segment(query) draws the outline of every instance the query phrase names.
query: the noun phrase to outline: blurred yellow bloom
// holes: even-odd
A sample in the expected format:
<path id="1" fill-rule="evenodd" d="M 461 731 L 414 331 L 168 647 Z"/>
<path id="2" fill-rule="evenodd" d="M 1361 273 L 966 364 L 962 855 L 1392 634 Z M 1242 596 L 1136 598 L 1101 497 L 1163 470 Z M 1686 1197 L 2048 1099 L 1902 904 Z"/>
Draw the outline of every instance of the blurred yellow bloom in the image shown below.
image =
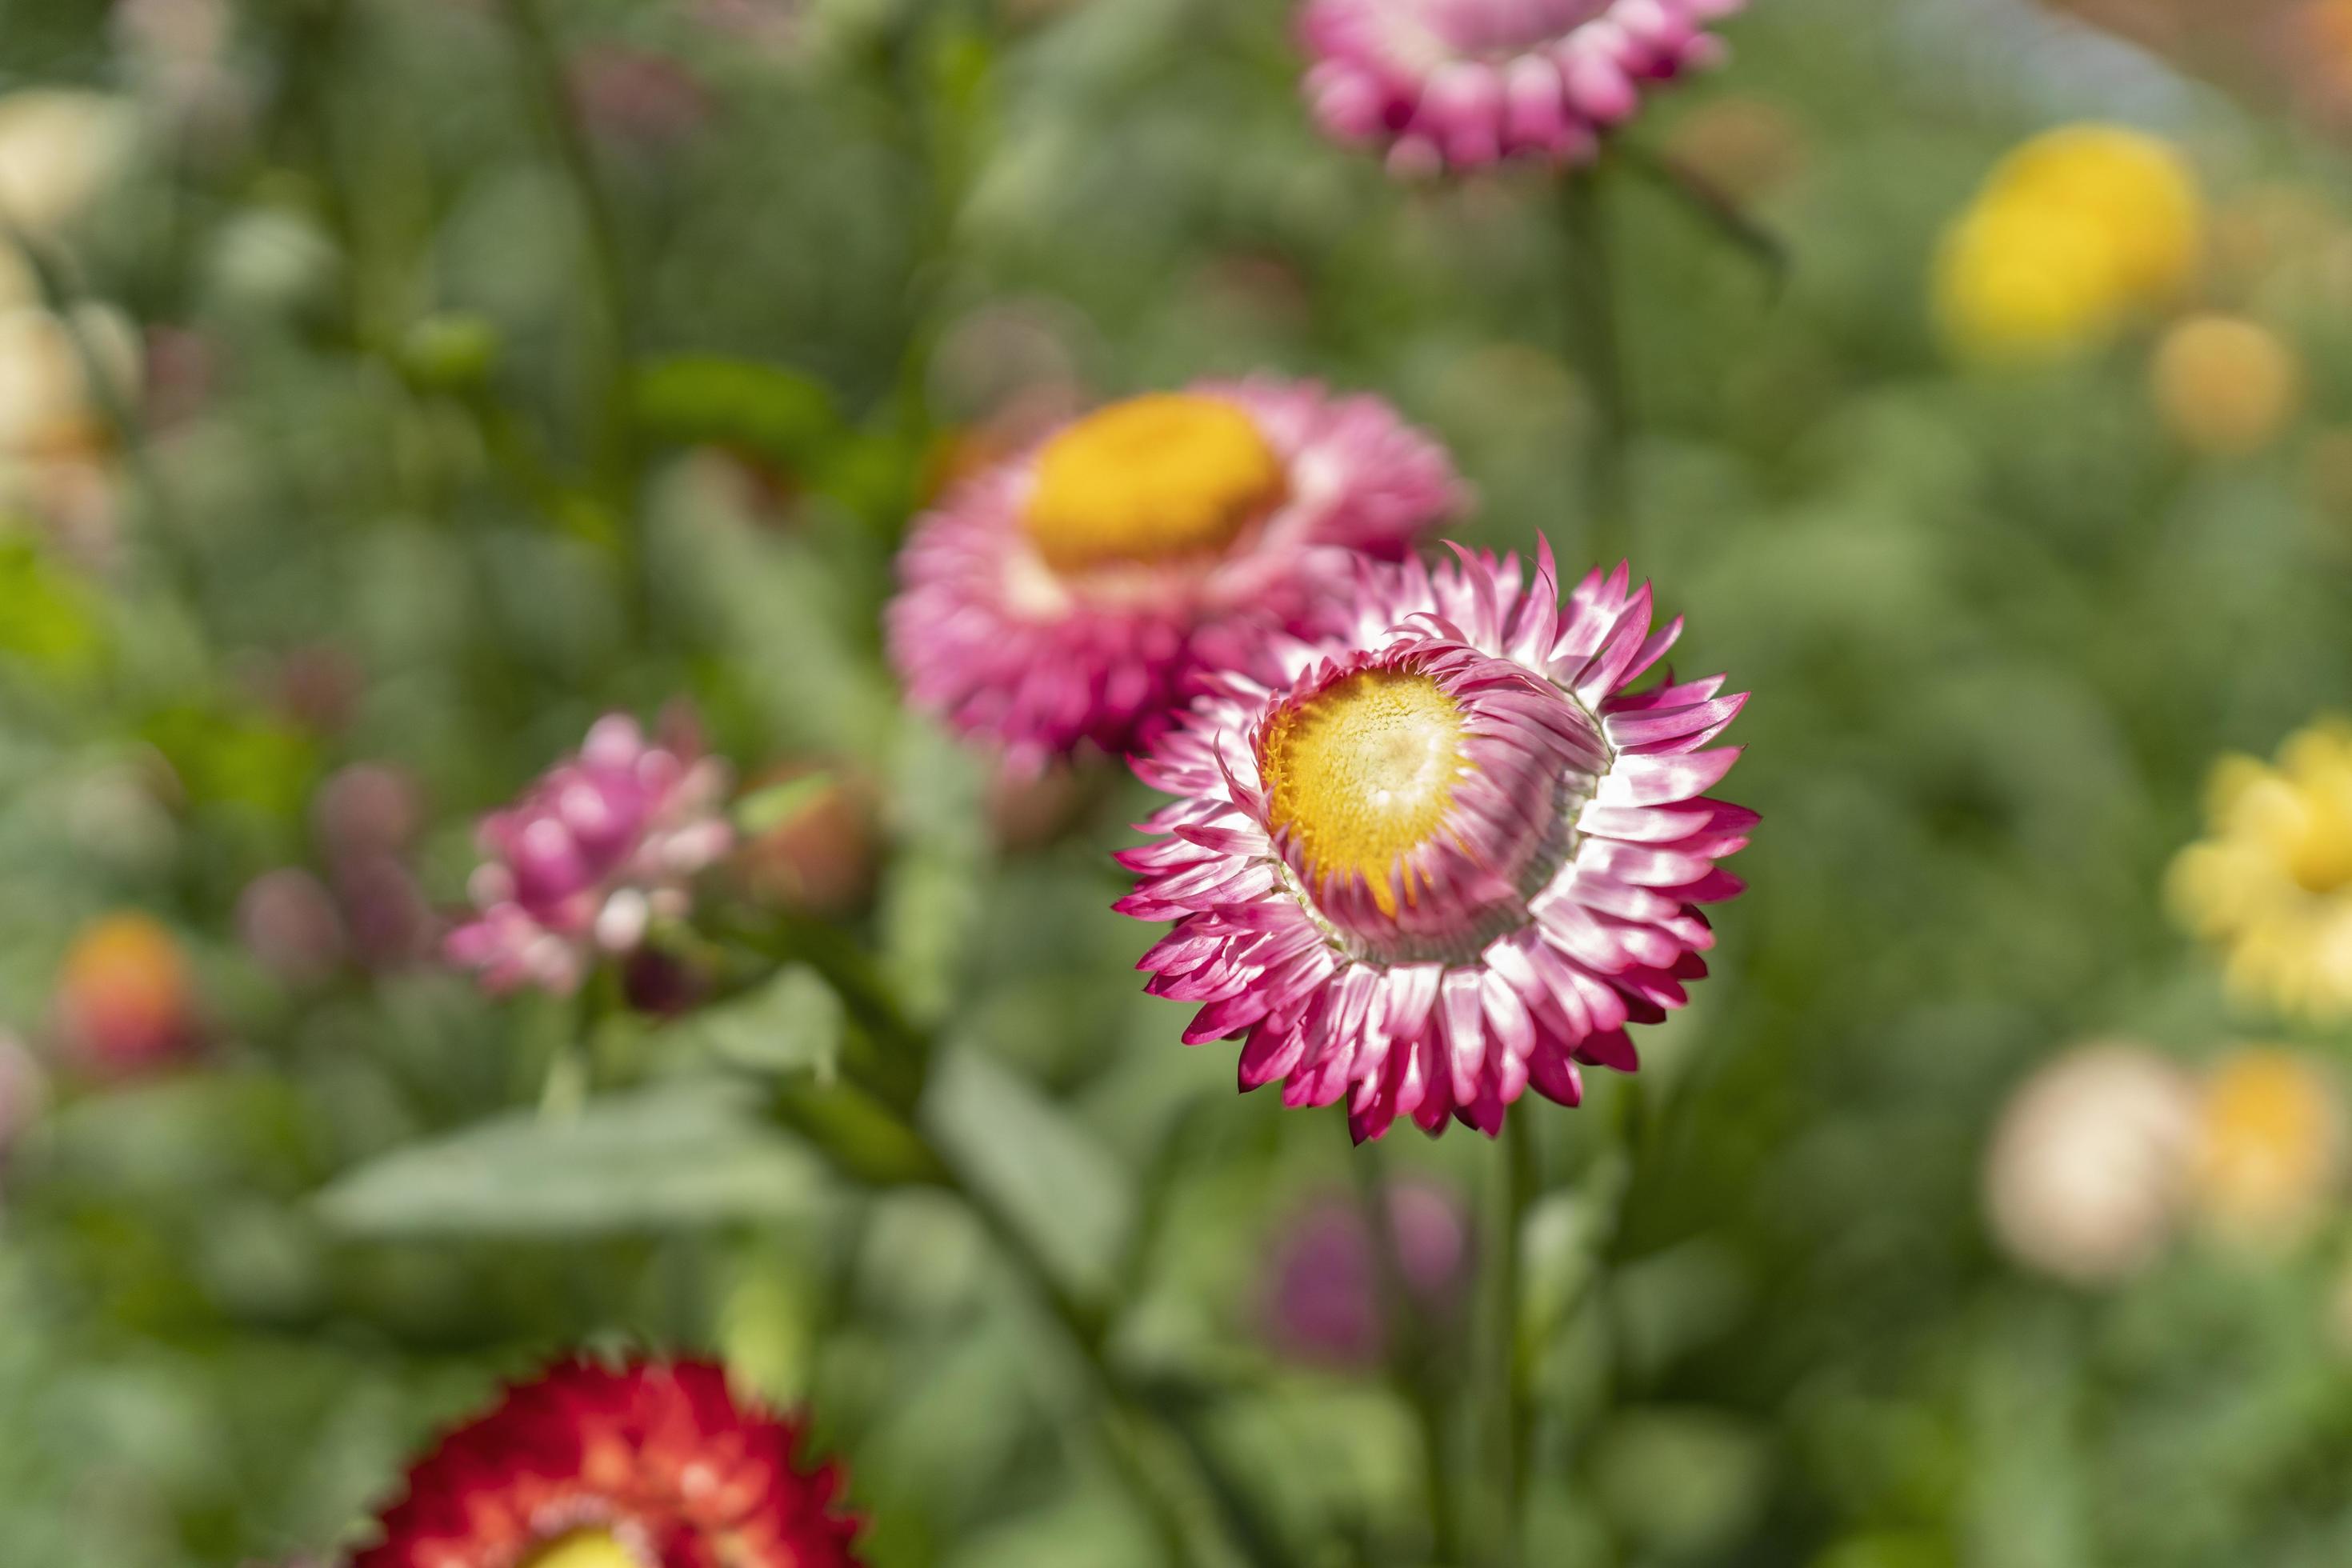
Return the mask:
<path id="1" fill-rule="evenodd" d="M 2046 358 L 2105 340 L 2131 320 L 2179 300 L 2198 279 L 2205 246 L 2204 209 L 2193 176 L 2176 150 L 2159 139 L 2114 126 L 2078 125 L 2053 131 L 2027 142 L 1998 165 L 1946 237 L 1937 267 L 1936 310 L 1944 332 L 1957 349 L 1974 357 L 2010 361 Z"/>
<path id="2" fill-rule="evenodd" d="M 2329 718 L 2290 737 L 2274 764 L 2242 755 L 2226 757 L 2216 766 L 2208 790 L 2209 837 L 2189 846 L 2176 858 L 2168 877 L 2168 900 L 2185 925 L 2222 949 L 2230 985 L 2241 997 L 2318 1021 L 2352 1017 L 2352 723 Z"/>
<path id="3" fill-rule="evenodd" d="M 2239 317 L 2206 313 L 2181 321 L 2166 334 L 2151 366 L 2151 395 L 2168 428 L 2189 447 L 2211 456 L 2247 456 L 2270 445 L 2300 410 L 2304 385 L 2303 364 L 2294 351 L 2266 327 Z"/>
<path id="4" fill-rule="evenodd" d="M 2210 1228 L 2233 1240 L 2284 1245 L 2308 1234 L 2340 1177 L 2344 1151 L 2342 1117 L 2334 1084 L 2316 1066 L 2284 1050 L 2255 1048 L 2238 1051 L 2215 1068 L 2200 1093 L 2195 1192 L 2198 1207 Z"/>

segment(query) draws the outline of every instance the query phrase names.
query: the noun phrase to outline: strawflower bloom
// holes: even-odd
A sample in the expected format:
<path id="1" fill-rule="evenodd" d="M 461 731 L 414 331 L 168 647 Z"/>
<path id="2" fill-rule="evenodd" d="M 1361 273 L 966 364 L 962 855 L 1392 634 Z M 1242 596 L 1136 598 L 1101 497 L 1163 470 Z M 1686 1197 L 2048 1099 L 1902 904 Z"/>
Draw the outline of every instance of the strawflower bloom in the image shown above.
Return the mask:
<path id="1" fill-rule="evenodd" d="M 840 1479 L 831 1465 L 803 1470 L 794 1462 L 803 1434 L 798 1424 L 736 1397 L 720 1366 L 702 1361 L 634 1361 L 616 1369 L 585 1363 L 564 1363 L 508 1393 L 497 1408 L 448 1434 L 409 1474 L 405 1497 L 381 1515 L 376 1542 L 356 1553 L 352 1568 L 854 1568 L 856 1520 L 835 1510 Z"/>
<path id="2" fill-rule="evenodd" d="M 2151 397 L 2168 429 L 2187 447 L 2202 454 L 2224 458 L 2250 456 L 2272 445 L 2301 411 L 2305 374 L 2296 351 L 2268 328 L 2245 318 L 2213 313 L 2194 316 L 2170 328 L 2160 343 L 2149 371 Z"/>
<path id="3" fill-rule="evenodd" d="M 1312 61 L 1303 86 L 1314 113 L 1326 131 L 1346 142 L 1386 145 L 1391 168 L 1404 174 L 1480 168 L 1515 156 L 1561 165 L 1591 162 L 1603 132 L 1636 113 L 1645 90 L 1721 60 L 1725 47 L 1706 25 L 1740 8 L 1743 0 L 1310 0 L 1301 15 L 1299 34 Z"/>
<path id="4" fill-rule="evenodd" d="M 1324 1196 L 1288 1218 L 1274 1238 L 1262 1287 L 1260 1320 L 1276 1350 L 1295 1359 L 1340 1369 L 1366 1369 L 1379 1364 L 1398 1326 L 1388 1321 L 1382 1247 L 1393 1244 L 1396 1279 L 1415 1310 L 1434 1322 L 1451 1321 L 1464 1306 L 1473 1277 L 1472 1224 L 1465 1205 L 1455 1192 L 1432 1184 L 1408 1182 L 1387 1186 L 1384 1194 L 1389 1238 L 1376 1235 L 1361 1202 L 1351 1196 Z"/>
<path id="5" fill-rule="evenodd" d="M 486 986 L 501 992 L 530 984 L 561 994 L 577 990 L 597 953 L 625 953 L 639 946 L 655 919 L 681 919 L 690 906 L 690 879 L 730 850 L 734 832 L 720 809 L 728 781 L 725 767 L 688 740 L 653 743 L 632 717 L 613 713 L 593 725 L 580 752 L 549 771 L 516 805 L 485 817 L 478 836 L 489 858 L 476 869 L 469 889 L 478 916 L 449 933 L 444 950 L 451 963 L 480 971 Z"/>
<path id="6" fill-rule="evenodd" d="M 1372 396 L 1333 397 L 1318 385 L 1258 378 L 1117 402 L 1062 427 L 1029 452 L 967 479 L 918 524 L 899 563 L 903 590 L 887 612 L 892 658 L 914 701 L 964 731 L 1002 744 L 1012 765 L 1031 770 L 1086 744 L 1123 752 L 1178 699 L 1200 669 L 1224 662 L 1265 629 L 1302 626 L 1351 551 L 1394 560 L 1462 505 L 1465 491 L 1444 450 Z"/>
<path id="7" fill-rule="evenodd" d="M 2174 911 L 2191 930 L 2221 948 L 2230 989 L 2245 1001 L 2325 1024 L 2352 1016 L 2352 722 L 2328 718 L 2290 737 L 2273 764 L 2243 755 L 2226 756 L 2215 768 L 2207 790 L 2208 837 L 2184 848 L 2170 868 L 2168 891 Z"/>
<path id="8" fill-rule="evenodd" d="M 199 1043 L 201 1031 L 195 978 L 182 943 L 163 923 L 141 912 L 126 911 L 106 915 L 85 927 L 68 949 L 57 981 L 54 1011 L 64 1046 L 75 1063 L 101 1077 L 130 1078 L 167 1068 L 190 1055 Z"/>
<path id="9" fill-rule="evenodd" d="M 1120 855 L 1140 882 L 1118 907 L 1137 917 L 1178 924 L 1142 961 L 1152 994 L 1203 1004 L 1183 1036 L 1189 1044 L 1241 1036 L 1239 1079 L 1244 1089 L 1282 1079 L 1287 1105 L 1346 1103 L 1356 1137 L 1378 1137 L 1401 1115 L 1435 1134 L 1451 1116 L 1492 1134 L 1527 1088 L 1569 1106 L 1581 1099 L 1580 1062 L 1634 1071 L 1638 1058 L 1624 1029 L 1682 1005 L 1714 937 L 1698 906 L 1733 897 L 1743 885 L 1715 863 L 1746 845 L 1756 814 L 1706 796 L 1738 755 L 1711 745 L 1746 702 L 1717 677 L 1630 690 L 1677 638 L 1680 620 L 1654 630 L 1650 588 L 1630 590 L 1627 568 L 1589 574 L 1562 603 L 1549 543 L 1540 546 L 1531 584 L 1517 558 L 1466 554 L 1443 566 L 1360 564 L 1343 630 L 1318 642 L 1268 642 L 1249 668 L 1219 675 L 1183 721 L 1135 765 L 1144 781 L 1178 798 L 1144 825 L 1161 840 Z"/>
<path id="10" fill-rule="evenodd" d="M 2160 139 L 2117 126 L 2078 123 L 2032 138 L 2000 162 L 1944 239 L 1936 277 L 1936 310 L 1947 339 L 1963 354 L 1985 361 L 2021 362 L 2053 358 L 2107 341 L 2130 322 L 2174 305 L 2188 293 L 2203 268 L 2207 219 L 2195 177 L 2177 150 Z"/>
<path id="11" fill-rule="evenodd" d="M 2199 1208 L 2209 1228 L 2227 1240 L 2259 1246 L 2289 1246 L 2307 1236 L 2318 1222 L 2341 1182 L 2346 1154 L 2344 1112 L 2335 1083 L 2316 1064 L 2294 1053 L 2279 1049 L 2252 1048 L 2237 1051 L 2217 1065 L 2204 1084 L 2200 1104 L 2196 1192 Z"/>
<path id="12" fill-rule="evenodd" d="M 1986 1212 L 1992 1237 L 2012 1259 L 2035 1271 L 2084 1287 L 2116 1285 L 2150 1265 L 2169 1243 L 2179 1221 L 2199 1142 L 2199 1089 L 2190 1076 L 2172 1061 L 2141 1045 L 2109 1041 L 2074 1047 L 2039 1068 L 2018 1088 L 1998 1119 L 1987 1152 L 1983 1173 Z"/>

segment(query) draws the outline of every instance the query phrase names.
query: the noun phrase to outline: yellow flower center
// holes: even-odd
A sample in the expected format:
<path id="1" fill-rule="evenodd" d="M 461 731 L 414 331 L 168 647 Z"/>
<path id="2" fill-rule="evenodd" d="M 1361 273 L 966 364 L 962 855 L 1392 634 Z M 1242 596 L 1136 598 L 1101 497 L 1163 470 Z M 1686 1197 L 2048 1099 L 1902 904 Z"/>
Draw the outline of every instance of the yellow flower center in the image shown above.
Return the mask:
<path id="1" fill-rule="evenodd" d="M 2352 831 L 2347 831 L 2352 825 L 2338 821 L 2314 825 L 2288 856 L 2288 868 L 2294 881 L 2307 891 L 2315 895 L 2335 894 L 2352 883 Z"/>
<path id="2" fill-rule="evenodd" d="M 1181 394 L 1146 395 L 1111 405 L 1075 423 L 1047 442 L 1037 458 L 1034 485 L 1023 521 L 1032 543 L 1057 569 L 1076 570 L 1124 562 L 1150 563 L 1220 552 L 1286 499 L 1285 466 L 1250 416 L 1229 402 L 1211 396 Z"/>
<path id="3" fill-rule="evenodd" d="M 567 1532 L 539 1548 L 524 1558 L 518 1568 L 646 1568 L 639 1556 L 623 1544 L 611 1531 L 598 1527 Z"/>
<path id="4" fill-rule="evenodd" d="M 1382 912 L 1395 914 L 1390 875 L 1400 857 L 1431 839 L 1440 830 L 1465 763 L 1463 751 L 1464 719 L 1460 706 L 1428 676 L 1414 673 L 1370 669 L 1276 716 L 1265 737 L 1261 762 L 1273 827 L 1291 833 L 1309 879 L 1358 874 L 1368 882 Z"/>

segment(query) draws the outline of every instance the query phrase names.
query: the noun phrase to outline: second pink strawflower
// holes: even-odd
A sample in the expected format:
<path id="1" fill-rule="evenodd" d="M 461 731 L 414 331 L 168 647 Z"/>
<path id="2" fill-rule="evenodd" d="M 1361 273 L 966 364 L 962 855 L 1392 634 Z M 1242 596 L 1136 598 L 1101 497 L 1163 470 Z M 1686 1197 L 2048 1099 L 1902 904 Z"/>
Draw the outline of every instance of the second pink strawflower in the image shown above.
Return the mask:
<path id="1" fill-rule="evenodd" d="M 1064 426 L 1030 451 L 967 479 L 916 525 L 900 560 L 901 591 L 886 616 L 891 656 L 913 701 L 966 733 L 998 744 L 1014 768 L 1032 773 L 1054 757 L 1088 747 L 1124 752 L 1178 701 L 1199 671 L 1237 657 L 1256 636 L 1305 625 L 1355 552 L 1394 560 L 1464 504 L 1465 489 L 1444 449 L 1374 397 L 1331 395 L 1316 384 L 1255 379 L 1118 402 Z"/>

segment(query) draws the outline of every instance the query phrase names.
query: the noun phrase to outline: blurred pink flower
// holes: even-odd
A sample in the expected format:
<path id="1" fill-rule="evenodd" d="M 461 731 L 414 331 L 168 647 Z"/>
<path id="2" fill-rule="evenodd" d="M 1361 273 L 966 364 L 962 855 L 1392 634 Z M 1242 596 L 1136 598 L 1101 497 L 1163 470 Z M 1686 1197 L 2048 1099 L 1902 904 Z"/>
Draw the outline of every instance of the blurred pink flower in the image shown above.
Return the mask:
<path id="1" fill-rule="evenodd" d="M 1650 588 L 1630 591 L 1627 567 L 1590 574 L 1561 601 L 1549 544 L 1540 546 L 1531 584 L 1517 559 L 1464 553 L 1443 568 L 1360 563 L 1347 625 L 1323 642 L 1268 641 L 1251 665 L 1211 679 L 1208 695 L 1135 766 L 1143 781 L 1178 798 L 1145 825 L 1161 841 L 1119 855 L 1140 883 L 1118 907 L 1141 919 L 1179 923 L 1141 962 L 1153 994 L 1203 1005 L 1183 1035 L 1188 1043 L 1242 1037 L 1241 1086 L 1284 1080 L 1287 1105 L 1346 1103 L 1356 1137 L 1378 1137 L 1401 1115 L 1436 1134 L 1453 1116 L 1492 1135 L 1528 1088 L 1567 1106 L 1581 1100 L 1580 1062 L 1635 1070 L 1627 1024 L 1656 1022 L 1682 1004 L 1715 938 L 1698 906 L 1732 898 L 1744 885 L 1717 863 L 1747 845 L 1755 813 L 1706 796 L 1739 754 L 1713 743 L 1746 703 L 1717 677 L 1628 690 L 1677 639 L 1679 620 L 1654 631 Z"/>
<path id="2" fill-rule="evenodd" d="M 331 860 L 402 853 L 411 845 L 423 820 L 422 791 L 411 774 L 394 764 L 358 762 L 337 770 L 320 787 L 313 805 L 313 824 L 322 849 Z"/>
<path id="3" fill-rule="evenodd" d="M 1291 1217 L 1275 1236 L 1263 1283 L 1259 1317 L 1268 1340 L 1283 1353 L 1305 1361 L 1352 1370 L 1378 1364 L 1395 1328 L 1384 1321 L 1380 1246 L 1360 1204 L 1343 1198 L 1324 1198 Z M 1453 1192 L 1431 1184 L 1403 1183 L 1388 1188 L 1386 1198 L 1400 1282 L 1418 1312 L 1438 1323 L 1459 1314 L 1471 1276 L 1471 1226 L 1464 1205 Z"/>
<path id="4" fill-rule="evenodd" d="M 1314 113 L 1328 132 L 1348 142 L 1384 144 L 1391 169 L 1410 174 L 1476 168 L 1521 155 L 1568 165 L 1591 161 L 1602 132 L 1633 115 L 1649 87 L 1717 62 L 1724 47 L 1706 25 L 1739 8 L 1744 0 L 1309 0 L 1301 16 L 1300 35 L 1312 61 L 1304 86 Z"/>
<path id="5" fill-rule="evenodd" d="M 247 885 L 238 899 L 234 920 L 241 941 L 254 958 L 285 984 L 300 987 L 317 984 L 332 975 L 347 953 L 341 921 L 332 895 L 312 872 L 287 866 L 263 874 Z"/>
<path id="6" fill-rule="evenodd" d="M 668 151 L 689 141 L 711 119 L 711 102 L 702 84 L 680 63 L 663 55 L 614 45 L 596 45 L 582 50 L 569 64 L 569 87 L 580 119 L 594 135 L 616 146 L 650 154 Z"/>
<path id="7" fill-rule="evenodd" d="M 478 916 L 451 932 L 443 946 L 449 962 L 481 972 L 485 985 L 497 993 L 530 985 L 563 994 L 578 988 L 597 952 L 624 953 L 637 948 L 656 918 L 681 918 L 689 907 L 689 879 L 729 852 L 734 833 L 719 808 L 727 784 L 726 768 L 688 740 L 653 744 L 633 718 L 613 713 L 593 725 L 580 752 L 549 771 L 515 805 L 485 817 L 478 837 L 489 858 L 476 870 L 469 889 Z"/>
<path id="8" fill-rule="evenodd" d="M 1028 453 L 977 473 L 918 523 L 899 563 L 903 590 L 887 612 L 891 654 L 913 700 L 968 733 L 1001 742 L 1013 767 L 1028 769 L 1087 745 L 1123 752 L 1173 703 L 1200 668 L 1266 631 L 1301 625 L 1356 551 L 1392 560 L 1463 504 L 1465 491 L 1444 450 L 1374 397 L 1333 397 L 1318 384 L 1257 379 L 1129 399 L 1068 424 Z"/>

